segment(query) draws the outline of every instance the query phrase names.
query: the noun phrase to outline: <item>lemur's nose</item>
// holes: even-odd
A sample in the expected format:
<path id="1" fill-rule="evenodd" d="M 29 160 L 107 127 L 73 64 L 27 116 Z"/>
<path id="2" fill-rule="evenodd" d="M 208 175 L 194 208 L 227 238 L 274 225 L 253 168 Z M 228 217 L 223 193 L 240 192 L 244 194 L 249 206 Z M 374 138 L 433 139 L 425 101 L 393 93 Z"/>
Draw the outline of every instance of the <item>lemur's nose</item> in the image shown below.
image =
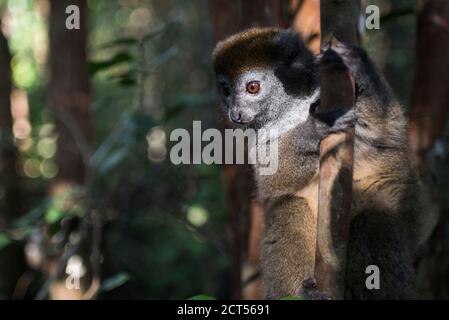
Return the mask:
<path id="1" fill-rule="evenodd" d="M 242 119 L 242 114 L 240 112 L 236 111 L 231 111 L 230 113 L 230 117 L 232 121 L 236 122 L 240 122 L 241 117 Z"/>
<path id="2" fill-rule="evenodd" d="M 230 117 L 232 121 L 236 123 L 245 124 L 251 122 L 253 119 L 253 117 L 244 112 L 240 111 L 231 111 L 230 113 Z"/>

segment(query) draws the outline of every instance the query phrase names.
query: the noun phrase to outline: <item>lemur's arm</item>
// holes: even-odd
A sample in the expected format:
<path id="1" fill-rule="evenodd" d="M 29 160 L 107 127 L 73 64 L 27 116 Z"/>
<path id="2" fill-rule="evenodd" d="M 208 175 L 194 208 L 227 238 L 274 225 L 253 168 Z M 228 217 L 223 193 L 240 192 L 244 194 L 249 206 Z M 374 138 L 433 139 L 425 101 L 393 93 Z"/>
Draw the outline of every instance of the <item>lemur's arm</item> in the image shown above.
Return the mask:
<path id="1" fill-rule="evenodd" d="M 354 189 L 353 218 L 351 222 L 346 285 L 347 289 L 346 297 L 356 299 L 405 299 L 414 297 L 414 285 L 415 271 L 413 267 L 414 253 L 416 249 L 415 236 L 417 217 L 421 209 L 417 182 L 409 166 L 407 150 L 406 119 L 390 88 L 364 50 L 358 47 L 339 44 L 335 50 L 353 75 L 356 83 L 356 102 L 355 106 L 356 118 L 355 142 Z M 371 290 L 366 287 L 366 268 L 370 265 L 378 266 L 380 271 L 380 288 Z"/>

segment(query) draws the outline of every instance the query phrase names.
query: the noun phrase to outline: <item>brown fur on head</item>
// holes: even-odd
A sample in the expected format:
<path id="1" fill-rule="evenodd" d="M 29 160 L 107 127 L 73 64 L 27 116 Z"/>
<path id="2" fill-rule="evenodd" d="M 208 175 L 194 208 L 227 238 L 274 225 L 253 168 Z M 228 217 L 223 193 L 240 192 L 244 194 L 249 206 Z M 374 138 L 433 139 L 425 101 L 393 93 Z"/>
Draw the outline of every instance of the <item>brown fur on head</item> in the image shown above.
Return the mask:
<path id="1" fill-rule="evenodd" d="M 261 68 L 271 64 L 276 60 L 276 49 L 273 40 L 275 36 L 280 30 L 276 28 L 253 28 L 234 35 L 219 43 L 213 53 L 214 67 L 216 73 L 226 75 L 232 81 L 235 77 L 244 72 L 253 69 Z"/>

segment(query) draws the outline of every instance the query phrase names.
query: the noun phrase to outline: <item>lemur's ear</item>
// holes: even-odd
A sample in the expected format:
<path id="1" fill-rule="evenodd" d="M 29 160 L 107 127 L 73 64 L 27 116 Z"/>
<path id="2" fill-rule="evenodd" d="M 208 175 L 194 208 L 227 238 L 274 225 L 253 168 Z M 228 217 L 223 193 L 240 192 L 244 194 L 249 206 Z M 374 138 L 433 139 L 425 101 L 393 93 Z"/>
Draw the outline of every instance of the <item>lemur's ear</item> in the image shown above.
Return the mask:
<path id="1" fill-rule="evenodd" d="M 317 83 L 317 65 L 313 53 L 307 48 L 299 35 L 293 31 L 287 30 L 289 31 L 281 31 L 276 34 L 272 41 L 276 56 L 274 68 L 275 74 L 284 86 L 284 88 L 289 95 L 300 95 L 311 94 L 316 89 Z"/>
<path id="2" fill-rule="evenodd" d="M 291 30 L 282 31 L 277 33 L 273 40 L 274 45 L 276 49 L 278 55 L 278 59 L 283 63 L 289 65 L 293 68 L 300 68 L 309 63 L 313 61 L 313 55 L 305 45 L 301 38 L 298 34 Z"/>
<path id="3" fill-rule="evenodd" d="M 279 59 L 286 63 L 291 63 L 301 50 L 301 43 L 298 35 L 288 29 L 287 31 L 282 31 L 276 34 L 273 40 L 274 45 Z"/>

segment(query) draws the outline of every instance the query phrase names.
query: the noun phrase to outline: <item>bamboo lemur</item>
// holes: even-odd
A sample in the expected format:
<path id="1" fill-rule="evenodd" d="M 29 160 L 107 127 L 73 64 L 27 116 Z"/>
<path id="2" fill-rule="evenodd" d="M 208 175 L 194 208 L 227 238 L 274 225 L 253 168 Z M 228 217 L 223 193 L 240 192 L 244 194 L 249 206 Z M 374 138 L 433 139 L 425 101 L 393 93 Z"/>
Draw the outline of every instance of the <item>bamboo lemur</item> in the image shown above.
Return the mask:
<path id="1" fill-rule="evenodd" d="M 355 126 L 354 167 L 352 216 L 348 249 L 346 285 L 346 299 L 401 299 L 414 297 L 414 258 L 418 247 L 429 233 L 421 230 L 422 203 L 419 184 L 411 171 L 408 159 L 405 117 L 390 88 L 362 49 L 341 44 L 337 48 L 315 56 L 307 49 L 298 35 L 290 31 L 255 28 L 234 35 L 218 44 L 213 54 L 215 71 L 224 112 L 237 127 L 250 128 L 276 128 L 279 133 L 279 161 L 277 173 L 268 177 L 256 174 L 259 199 L 265 207 L 265 229 L 262 247 L 262 270 L 267 299 L 293 295 L 309 295 L 303 281 L 313 276 L 315 253 L 318 188 L 319 142 L 328 133 Z M 315 112 L 319 99 L 319 62 L 341 68 L 345 64 L 354 76 L 356 84 L 356 98 L 355 109 L 338 118 L 332 126 L 326 125 Z M 368 265 L 377 265 L 380 270 L 380 289 L 367 290 L 365 282 L 368 276 L 365 272 Z"/>

